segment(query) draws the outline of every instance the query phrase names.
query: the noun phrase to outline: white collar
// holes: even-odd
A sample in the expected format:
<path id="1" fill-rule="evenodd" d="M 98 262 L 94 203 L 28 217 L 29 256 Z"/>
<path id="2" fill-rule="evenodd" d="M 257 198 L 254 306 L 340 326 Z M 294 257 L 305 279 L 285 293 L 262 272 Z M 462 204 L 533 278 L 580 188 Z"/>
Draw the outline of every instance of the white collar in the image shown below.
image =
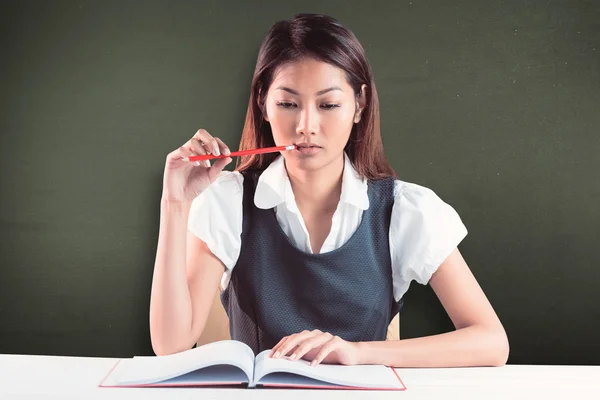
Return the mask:
<path id="1" fill-rule="evenodd" d="M 292 210 L 297 209 L 293 192 L 286 169 L 283 156 L 280 155 L 263 171 L 259 177 L 255 193 L 254 200 L 256 207 L 263 209 L 271 209 L 284 202 Z M 346 153 L 344 153 L 344 168 L 342 178 L 342 184 L 340 201 L 354 206 L 360 209 L 365 210 L 369 208 L 369 201 L 367 191 L 367 180 L 360 177 L 354 168 Z"/>

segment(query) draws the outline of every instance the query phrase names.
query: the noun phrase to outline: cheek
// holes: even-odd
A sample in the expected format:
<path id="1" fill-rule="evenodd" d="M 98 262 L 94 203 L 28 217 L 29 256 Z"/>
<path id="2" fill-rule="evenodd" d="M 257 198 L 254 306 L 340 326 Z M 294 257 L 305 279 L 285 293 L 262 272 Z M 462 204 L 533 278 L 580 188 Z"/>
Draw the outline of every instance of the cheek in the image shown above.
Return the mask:
<path id="1" fill-rule="evenodd" d="M 270 113 L 269 118 L 271 125 L 279 127 L 280 126 L 286 127 L 294 124 L 294 117 L 293 113 L 287 112 L 282 112 L 279 110 Z"/>
<path id="2" fill-rule="evenodd" d="M 274 104 L 268 104 L 266 108 L 266 111 L 269 118 L 269 122 L 273 125 L 279 125 L 284 121 L 289 118 L 289 117 L 285 111 L 278 107 Z"/>
<path id="3" fill-rule="evenodd" d="M 327 114 L 322 120 L 322 124 L 321 125 L 324 132 L 327 132 L 329 137 L 341 140 L 346 140 L 349 136 L 354 123 L 353 118 L 353 113 L 349 112 L 345 110 L 344 111 L 340 110 L 339 112 L 332 112 L 331 114 Z"/>
<path id="4" fill-rule="evenodd" d="M 281 113 L 275 112 L 270 117 L 269 121 L 270 121 L 271 128 L 274 138 L 280 137 L 283 138 L 289 136 L 295 132 L 294 119 Z"/>
<path id="5" fill-rule="evenodd" d="M 269 122 L 273 136 L 275 141 L 281 143 L 285 141 L 289 141 L 291 136 L 292 138 L 295 134 L 296 124 L 296 119 L 294 113 L 284 110 L 275 109 L 273 110 L 268 110 Z"/>

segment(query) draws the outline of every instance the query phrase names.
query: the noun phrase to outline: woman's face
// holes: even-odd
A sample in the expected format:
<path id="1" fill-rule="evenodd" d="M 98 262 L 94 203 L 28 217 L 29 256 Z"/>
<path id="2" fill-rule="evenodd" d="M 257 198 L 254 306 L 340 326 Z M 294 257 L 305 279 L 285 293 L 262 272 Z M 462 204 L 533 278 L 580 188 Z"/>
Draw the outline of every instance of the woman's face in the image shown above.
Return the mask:
<path id="1" fill-rule="evenodd" d="M 295 144 L 300 147 L 296 150 L 284 152 L 287 168 L 297 168 L 305 170 L 314 170 L 319 169 L 343 158 L 343 150 L 349 138 L 353 124 L 358 122 L 365 102 L 365 84 L 358 100 L 352 88 L 347 82 L 343 70 L 330 64 L 310 58 L 304 60 L 283 65 L 276 72 L 265 101 L 266 114 L 265 118 L 270 124 L 276 146 Z"/>

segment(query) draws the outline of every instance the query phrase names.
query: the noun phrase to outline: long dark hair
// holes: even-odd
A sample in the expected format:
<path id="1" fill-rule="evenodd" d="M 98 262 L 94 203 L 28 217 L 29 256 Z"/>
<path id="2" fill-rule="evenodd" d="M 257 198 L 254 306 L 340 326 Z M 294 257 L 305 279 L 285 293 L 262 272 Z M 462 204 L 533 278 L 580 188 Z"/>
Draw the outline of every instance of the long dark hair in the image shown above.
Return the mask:
<path id="1" fill-rule="evenodd" d="M 363 48 L 353 33 L 334 18 L 319 14 L 298 14 L 291 19 L 277 22 L 271 27 L 260 48 L 251 86 L 251 92 L 243 131 L 240 144 L 241 150 L 271 146 L 275 145 L 270 125 L 264 120 L 265 98 L 277 68 L 286 63 L 309 57 L 334 65 L 345 71 L 347 80 L 357 97 L 360 93 L 362 83 L 366 85 L 366 107 L 359 122 L 353 126 L 345 151 L 358 173 L 368 179 L 380 179 L 396 175 L 385 155 L 381 138 L 379 104 L 371 67 L 367 59 Z M 253 170 L 263 170 L 277 157 L 278 153 L 273 153 L 242 157 L 238 162 L 236 170 L 240 171 Z"/>

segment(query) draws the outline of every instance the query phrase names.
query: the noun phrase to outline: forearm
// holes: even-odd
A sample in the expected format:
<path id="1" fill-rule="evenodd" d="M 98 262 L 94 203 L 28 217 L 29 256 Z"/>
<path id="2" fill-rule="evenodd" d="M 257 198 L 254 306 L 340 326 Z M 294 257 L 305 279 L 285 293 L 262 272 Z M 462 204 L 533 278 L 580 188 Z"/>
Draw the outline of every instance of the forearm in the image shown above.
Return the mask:
<path id="1" fill-rule="evenodd" d="M 505 364 L 508 356 L 508 342 L 503 327 L 491 328 L 475 325 L 446 333 L 425 337 L 392 341 L 364 342 L 358 343 L 361 364 L 381 364 L 396 367 L 456 367 L 479 366 L 500 366 Z"/>
<path id="2" fill-rule="evenodd" d="M 183 350 L 188 347 L 186 342 L 190 341 L 192 320 L 192 305 L 187 281 L 186 266 L 186 247 L 187 221 L 190 208 L 190 204 L 173 204 L 161 200 L 161 210 L 159 236 L 153 277 L 150 307 L 150 328 L 152 345 L 157 354 L 171 353 Z"/>

